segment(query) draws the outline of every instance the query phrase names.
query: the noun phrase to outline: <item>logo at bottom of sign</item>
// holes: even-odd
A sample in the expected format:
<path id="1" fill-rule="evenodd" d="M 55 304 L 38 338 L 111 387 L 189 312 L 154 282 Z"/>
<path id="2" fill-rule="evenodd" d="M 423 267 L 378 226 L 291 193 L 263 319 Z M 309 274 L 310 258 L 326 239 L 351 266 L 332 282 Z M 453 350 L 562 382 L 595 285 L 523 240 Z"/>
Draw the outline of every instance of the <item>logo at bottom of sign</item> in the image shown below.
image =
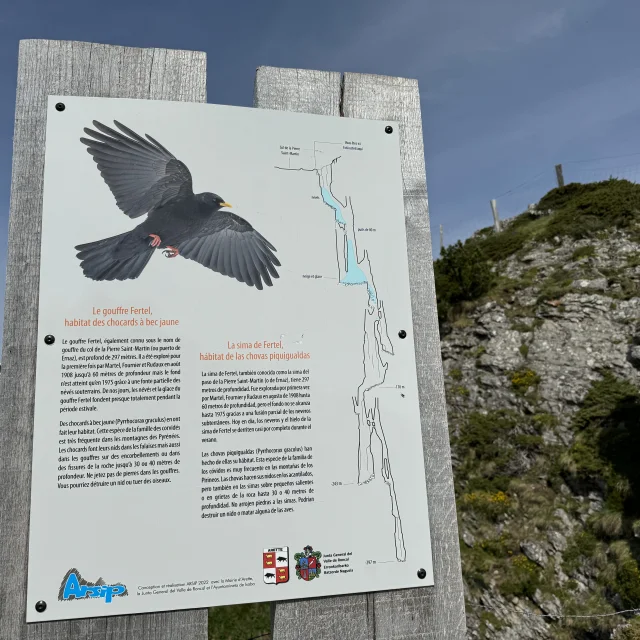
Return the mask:
<path id="1" fill-rule="evenodd" d="M 289 578 L 289 552 L 288 547 L 275 547 L 263 550 L 263 568 L 264 582 L 267 584 L 278 584 L 288 582 Z"/>
<path id="2" fill-rule="evenodd" d="M 310 581 L 320 576 L 321 572 L 321 564 L 320 560 L 322 556 L 321 551 L 314 551 L 310 545 L 304 546 L 303 553 L 297 553 L 293 556 L 296 562 L 295 568 L 297 577 L 306 581 Z"/>
<path id="3" fill-rule="evenodd" d="M 74 568 L 69 570 L 63 579 L 58 594 L 58 600 L 63 601 L 78 600 L 92 598 L 102 598 L 106 604 L 111 603 L 114 596 L 126 596 L 128 593 L 125 585 L 121 584 L 107 584 L 101 577 L 95 582 L 87 582 L 81 575 L 77 569 Z"/>

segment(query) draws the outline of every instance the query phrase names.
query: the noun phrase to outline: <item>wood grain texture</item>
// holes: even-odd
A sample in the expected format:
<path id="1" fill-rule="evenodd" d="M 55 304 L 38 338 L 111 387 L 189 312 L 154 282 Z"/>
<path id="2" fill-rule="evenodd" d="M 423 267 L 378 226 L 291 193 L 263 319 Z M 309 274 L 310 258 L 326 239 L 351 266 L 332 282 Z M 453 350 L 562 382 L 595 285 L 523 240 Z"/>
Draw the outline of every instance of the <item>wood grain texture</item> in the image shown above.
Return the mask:
<path id="1" fill-rule="evenodd" d="M 399 123 L 406 229 L 409 256 L 411 293 L 423 436 L 430 514 L 435 586 L 428 588 L 276 603 L 273 613 L 274 640 L 291 640 L 306 637 L 310 628 L 314 628 L 313 637 L 319 640 L 402 640 L 464 640 L 466 632 L 463 587 L 461 573 L 457 524 L 434 284 L 419 91 L 416 80 L 373 75 L 345 74 L 342 84 L 333 73 L 330 84 L 319 89 L 317 83 L 327 75 L 312 71 L 262 68 L 257 72 L 254 107 L 393 121 Z"/>
<path id="2" fill-rule="evenodd" d="M 340 116 L 341 104 L 341 73 L 333 72 L 267 67 L 258 67 L 256 75 L 254 89 L 254 107 L 269 109 L 324 115 Z"/>
<path id="3" fill-rule="evenodd" d="M 20 42 L 13 156 L 2 368 L 0 386 L 0 640 L 205 640 L 207 636 L 207 610 L 199 610 L 34 624 L 25 623 L 26 602 L 26 580 L 34 400 L 40 247 L 47 95 L 65 95 L 173 100 L 206 102 L 206 56 L 199 52 L 143 49 L 64 41 L 27 40 Z"/>

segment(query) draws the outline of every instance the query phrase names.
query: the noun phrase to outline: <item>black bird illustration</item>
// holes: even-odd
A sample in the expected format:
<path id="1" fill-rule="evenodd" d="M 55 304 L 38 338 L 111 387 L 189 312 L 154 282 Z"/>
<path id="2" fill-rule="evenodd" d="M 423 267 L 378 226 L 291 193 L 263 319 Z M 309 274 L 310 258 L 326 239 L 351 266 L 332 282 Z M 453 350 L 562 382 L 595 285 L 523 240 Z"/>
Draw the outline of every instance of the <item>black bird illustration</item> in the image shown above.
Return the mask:
<path id="1" fill-rule="evenodd" d="M 216 272 L 262 290 L 263 282 L 272 287 L 272 278 L 279 278 L 275 267 L 281 265 L 275 255 L 276 248 L 241 217 L 223 209 L 231 206 L 215 193 L 193 194 L 191 173 L 185 164 L 149 135 L 144 138 L 115 120 L 119 132 L 93 120 L 96 131 L 88 128 L 83 131 L 93 139 L 80 138 L 93 158 L 103 178 L 113 195 L 119 208 L 132 219 L 148 214 L 145 220 L 131 231 L 112 237 L 75 247 L 85 276 L 96 281 L 134 279 L 139 277 L 157 248 L 168 258 L 179 256 L 195 261 Z"/>

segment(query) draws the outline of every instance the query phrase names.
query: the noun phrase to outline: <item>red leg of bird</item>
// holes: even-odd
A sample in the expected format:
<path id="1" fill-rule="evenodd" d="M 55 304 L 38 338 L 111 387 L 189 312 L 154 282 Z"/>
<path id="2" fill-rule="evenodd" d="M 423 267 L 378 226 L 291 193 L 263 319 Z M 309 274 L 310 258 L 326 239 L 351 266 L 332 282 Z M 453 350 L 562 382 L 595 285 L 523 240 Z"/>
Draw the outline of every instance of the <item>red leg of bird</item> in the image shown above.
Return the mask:
<path id="1" fill-rule="evenodd" d="M 159 246 L 162 242 L 160 237 L 156 234 L 149 234 L 150 239 L 152 237 L 151 246 L 155 248 Z"/>
<path id="2" fill-rule="evenodd" d="M 163 252 L 164 255 L 168 258 L 173 258 L 179 255 L 179 252 L 177 248 L 171 246 L 167 246 Z"/>

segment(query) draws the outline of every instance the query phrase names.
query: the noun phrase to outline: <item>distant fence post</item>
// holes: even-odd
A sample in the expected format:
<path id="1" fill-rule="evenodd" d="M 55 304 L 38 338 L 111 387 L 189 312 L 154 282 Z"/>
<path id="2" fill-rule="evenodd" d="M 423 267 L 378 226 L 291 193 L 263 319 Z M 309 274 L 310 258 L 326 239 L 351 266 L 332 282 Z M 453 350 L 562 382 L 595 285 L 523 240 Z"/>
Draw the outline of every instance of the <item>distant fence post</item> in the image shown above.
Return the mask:
<path id="1" fill-rule="evenodd" d="M 557 186 L 560 187 L 566 186 L 565 185 L 563 173 L 563 169 L 562 164 L 559 164 L 555 166 L 556 177 L 557 179 Z"/>
<path id="2" fill-rule="evenodd" d="M 500 232 L 501 228 L 498 210 L 497 206 L 497 202 L 494 198 L 490 202 L 491 205 L 494 224 L 494 229 L 496 233 Z"/>
<path id="3" fill-rule="evenodd" d="M 260 67 L 256 75 L 254 107 L 399 122 L 406 230 L 409 256 L 410 281 L 422 426 L 433 555 L 434 587 L 276 603 L 273 612 L 273 640 L 303 640 L 312 633 L 314 640 L 366 640 L 400 638 L 416 640 L 464 640 L 466 636 L 466 621 L 455 502 L 436 304 L 427 197 L 419 90 L 417 81 L 403 78 L 347 73 L 343 77 L 338 73 L 266 67 Z"/>
<path id="4" fill-rule="evenodd" d="M 0 639 L 5 640 L 105 640 L 207 640 L 207 609 L 163 613 L 25 624 L 28 534 L 32 457 L 40 256 L 40 244 L 44 167 L 47 95 L 56 95 L 175 100 L 206 102 L 206 56 L 200 52 L 132 48 L 80 42 L 25 40 L 20 42 L 10 207 L 2 371 L 0 384 Z"/>
<path id="5" fill-rule="evenodd" d="M 444 238 L 443 225 L 441 224 L 439 229 L 440 233 L 440 251 L 441 253 L 444 247 Z"/>

